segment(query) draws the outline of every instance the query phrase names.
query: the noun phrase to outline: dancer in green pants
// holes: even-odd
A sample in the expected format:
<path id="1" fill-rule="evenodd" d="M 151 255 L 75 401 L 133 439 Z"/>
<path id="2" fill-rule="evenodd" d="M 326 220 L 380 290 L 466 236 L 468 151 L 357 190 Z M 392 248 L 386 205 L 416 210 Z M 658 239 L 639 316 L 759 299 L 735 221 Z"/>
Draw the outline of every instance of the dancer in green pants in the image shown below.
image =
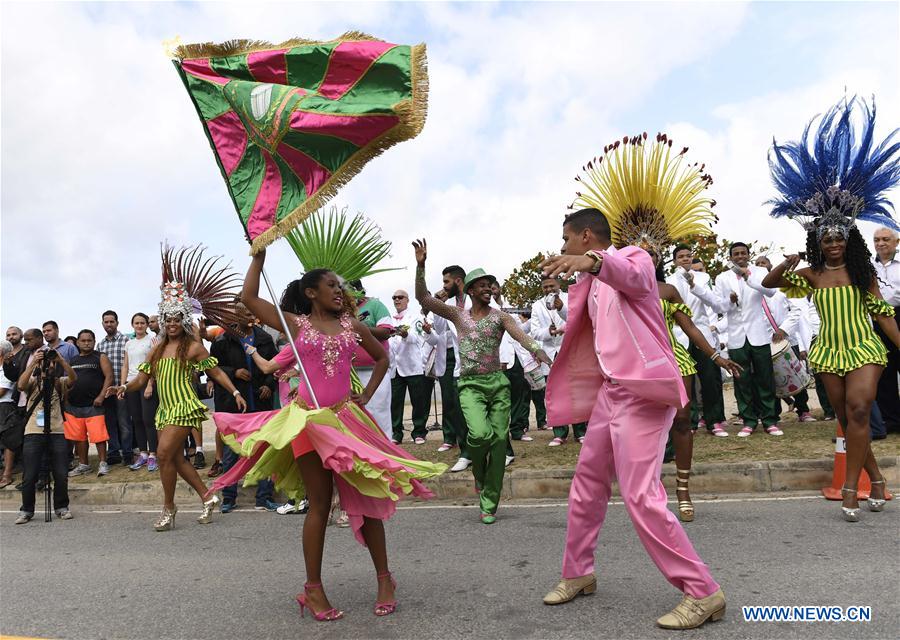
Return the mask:
<path id="1" fill-rule="evenodd" d="M 472 299 L 471 309 L 466 310 L 440 302 L 429 293 L 425 281 L 424 268 L 427 255 L 425 239 L 413 242 L 417 264 L 415 287 L 416 297 L 424 312 L 432 312 L 452 322 L 458 331 L 461 373 L 458 385 L 460 403 L 468 428 L 467 444 L 476 485 L 480 493 L 481 521 L 486 524 L 494 523 L 500 496 L 505 466 L 505 450 L 510 418 L 510 385 L 502 370 L 498 348 L 505 331 L 540 361 L 549 365 L 550 359 L 537 343 L 526 335 L 518 323 L 508 314 L 490 307 L 491 295 L 491 277 L 480 268 L 467 273 L 462 290 Z"/>

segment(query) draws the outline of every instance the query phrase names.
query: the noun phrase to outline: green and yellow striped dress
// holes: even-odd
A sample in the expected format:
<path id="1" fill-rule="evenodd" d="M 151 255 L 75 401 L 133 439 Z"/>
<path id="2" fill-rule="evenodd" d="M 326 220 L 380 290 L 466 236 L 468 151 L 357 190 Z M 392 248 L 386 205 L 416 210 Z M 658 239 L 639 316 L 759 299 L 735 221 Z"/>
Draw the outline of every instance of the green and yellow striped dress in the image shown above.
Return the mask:
<path id="1" fill-rule="evenodd" d="M 851 285 L 815 289 L 804 276 L 791 272 L 782 276 L 793 286 L 782 289 L 788 297 L 803 297 L 811 292 L 821 323 L 818 338 L 808 354 L 809 365 L 818 373 L 829 373 L 842 376 L 867 364 L 887 365 L 887 350 L 878 336 L 874 333 L 870 319 L 871 315 L 895 316 L 895 312 L 889 304 L 869 292 L 862 294 L 858 287 Z"/>
<path id="2" fill-rule="evenodd" d="M 159 406 L 156 413 L 156 428 L 161 431 L 165 426 L 172 425 L 195 428 L 199 428 L 208 416 L 206 406 L 200 401 L 194 388 L 194 372 L 201 372 L 217 366 L 217 358 L 210 356 L 200 361 L 184 364 L 175 357 L 162 358 L 157 361 L 155 371 L 152 370 L 149 362 L 142 363 L 137 369 L 154 377 L 159 399 Z"/>
<path id="3" fill-rule="evenodd" d="M 682 303 L 673 303 L 665 299 L 661 299 L 662 310 L 668 330 L 669 340 L 673 350 L 676 362 L 683 377 L 697 374 L 696 364 L 685 347 L 684 347 L 676 340 L 673 330 L 675 322 L 674 315 L 675 311 L 680 311 L 689 317 L 692 317 L 692 313 L 689 307 Z"/>

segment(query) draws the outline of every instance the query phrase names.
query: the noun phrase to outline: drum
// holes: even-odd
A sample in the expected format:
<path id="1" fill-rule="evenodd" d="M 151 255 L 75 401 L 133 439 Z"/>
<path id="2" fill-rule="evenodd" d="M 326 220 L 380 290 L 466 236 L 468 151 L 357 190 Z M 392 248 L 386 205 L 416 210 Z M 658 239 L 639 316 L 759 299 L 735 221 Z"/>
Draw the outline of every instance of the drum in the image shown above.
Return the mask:
<path id="1" fill-rule="evenodd" d="M 775 383 L 776 396 L 780 398 L 790 397 L 814 385 L 814 379 L 808 370 L 805 364 L 792 350 L 788 341 L 782 341 L 771 345 L 773 371 Z"/>

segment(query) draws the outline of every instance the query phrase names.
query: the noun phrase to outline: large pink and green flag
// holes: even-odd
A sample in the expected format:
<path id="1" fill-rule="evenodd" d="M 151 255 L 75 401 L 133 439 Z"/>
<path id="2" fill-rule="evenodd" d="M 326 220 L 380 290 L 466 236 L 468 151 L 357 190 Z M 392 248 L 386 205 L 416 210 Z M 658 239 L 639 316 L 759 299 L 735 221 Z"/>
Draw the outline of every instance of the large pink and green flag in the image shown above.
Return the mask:
<path id="1" fill-rule="evenodd" d="M 353 31 L 329 42 L 293 40 L 279 44 L 243 40 L 217 44 L 181 45 L 174 50 L 175 63 L 201 119 L 240 220 L 255 253 L 295 227 L 323 205 L 371 159 L 394 144 L 415 137 L 424 125 L 427 103 L 427 81 L 425 45 L 406 46 L 388 43 Z"/>

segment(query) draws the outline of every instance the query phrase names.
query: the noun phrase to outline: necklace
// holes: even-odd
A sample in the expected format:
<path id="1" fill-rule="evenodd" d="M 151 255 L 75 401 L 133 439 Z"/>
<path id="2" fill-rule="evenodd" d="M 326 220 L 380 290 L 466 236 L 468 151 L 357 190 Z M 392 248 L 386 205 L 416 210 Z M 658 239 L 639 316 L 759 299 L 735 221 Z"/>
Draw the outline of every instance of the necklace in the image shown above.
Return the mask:
<path id="1" fill-rule="evenodd" d="M 826 269 L 831 270 L 838 270 L 844 268 L 846 265 L 846 263 L 836 266 L 830 266 L 827 264 L 824 265 Z"/>

